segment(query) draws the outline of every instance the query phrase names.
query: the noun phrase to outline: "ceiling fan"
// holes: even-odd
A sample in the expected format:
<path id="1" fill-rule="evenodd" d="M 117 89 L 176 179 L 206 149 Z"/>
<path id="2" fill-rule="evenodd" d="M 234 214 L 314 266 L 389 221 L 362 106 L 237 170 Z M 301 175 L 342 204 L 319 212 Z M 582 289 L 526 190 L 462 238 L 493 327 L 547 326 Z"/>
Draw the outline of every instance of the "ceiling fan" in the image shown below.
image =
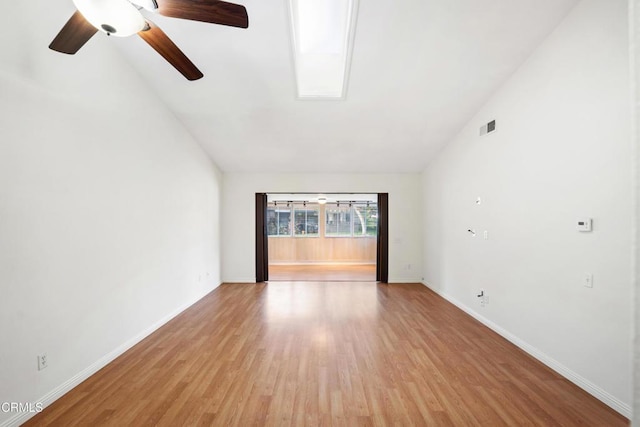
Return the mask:
<path id="1" fill-rule="evenodd" d="M 248 28 L 248 16 L 244 6 L 223 1 L 210 0 L 73 0 L 77 10 L 49 45 L 49 49 L 68 54 L 74 54 L 98 31 L 114 36 L 125 37 L 137 34 L 189 80 L 196 80 L 204 76 L 201 72 L 158 26 L 143 16 L 141 9 L 159 13 L 164 16 L 244 28 Z"/>

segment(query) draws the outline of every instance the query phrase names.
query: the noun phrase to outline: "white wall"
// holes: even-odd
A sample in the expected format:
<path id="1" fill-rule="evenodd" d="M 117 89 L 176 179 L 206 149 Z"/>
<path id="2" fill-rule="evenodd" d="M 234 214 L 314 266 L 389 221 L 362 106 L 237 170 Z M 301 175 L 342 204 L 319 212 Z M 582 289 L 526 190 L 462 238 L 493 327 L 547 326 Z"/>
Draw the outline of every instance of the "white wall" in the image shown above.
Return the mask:
<path id="1" fill-rule="evenodd" d="M 632 381 L 632 229 L 634 223 L 632 205 L 632 162 L 630 119 L 627 1 L 623 0 L 583 0 L 575 9 L 428 167 L 424 174 L 424 283 L 489 324 L 621 412 L 630 417 Z M 585 216 L 594 218 L 593 233 L 576 232 L 575 219 Z M 497 132 L 479 138 L 479 126 L 493 119 L 497 121 Z M 490 303 L 482 308 L 476 295 L 483 287 Z M 584 273 L 593 273 L 594 288 L 583 287 Z M 475 239 L 466 230 L 470 228 L 479 232 Z M 483 240 L 482 231 L 488 230 L 488 240 Z M 479 195 L 483 203 L 474 203 Z"/>
<path id="2" fill-rule="evenodd" d="M 4 29 L 16 31 L 16 37 L 3 38 L 0 71 L 0 402 L 48 402 L 220 284 L 219 210 L 222 178 L 217 168 L 171 114 L 159 102 L 140 77 L 124 62 L 104 37 L 95 39 L 74 57 L 52 52 L 46 47 L 65 20 L 32 17 L 31 13 L 47 14 L 49 6 L 42 4 L 43 11 L 17 2 L 7 6 L 13 10 L 0 19 Z M 55 30 L 41 34 L 33 23 L 55 21 Z M 38 373 L 36 355 L 46 352 L 50 366 Z M 14 414 L 0 412 L 0 424 L 20 421 Z M 9 48 L 17 40 L 21 40 L 26 50 Z"/>
<path id="3" fill-rule="evenodd" d="M 255 282 L 255 192 L 285 192 L 330 193 L 334 192 L 389 193 L 389 282 L 420 282 L 422 275 L 422 221 L 421 183 L 419 174 L 267 174 L 225 173 L 223 183 L 223 240 L 222 269 L 224 282 Z"/>

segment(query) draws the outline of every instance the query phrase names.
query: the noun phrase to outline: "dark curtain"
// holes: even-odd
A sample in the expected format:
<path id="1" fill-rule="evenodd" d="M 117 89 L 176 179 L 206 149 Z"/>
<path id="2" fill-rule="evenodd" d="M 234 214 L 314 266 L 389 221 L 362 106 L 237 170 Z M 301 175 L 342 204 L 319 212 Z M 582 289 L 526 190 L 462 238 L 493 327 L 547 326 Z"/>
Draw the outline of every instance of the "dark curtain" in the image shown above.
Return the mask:
<path id="1" fill-rule="evenodd" d="M 256 283 L 268 281 L 268 243 L 266 223 L 267 198 L 267 194 L 263 193 L 256 193 L 255 227 L 256 233 L 256 252 L 255 256 L 256 260 Z"/>
<path id="2" fill-rule="evenodd" d="M 383 283 L 388 283 L 388 248 L 389 244 L 388 227 L 388 193 L 378 193 L 378 224 L 377 247 L 377 262 L 376 280 Z"/>

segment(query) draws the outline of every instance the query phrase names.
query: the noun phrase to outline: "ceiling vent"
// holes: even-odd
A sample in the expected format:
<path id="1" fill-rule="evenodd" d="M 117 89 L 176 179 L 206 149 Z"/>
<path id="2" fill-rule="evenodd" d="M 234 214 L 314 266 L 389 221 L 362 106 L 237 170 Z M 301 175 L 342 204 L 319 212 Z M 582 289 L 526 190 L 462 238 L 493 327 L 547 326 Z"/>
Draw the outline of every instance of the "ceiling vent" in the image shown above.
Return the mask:
<path id="1" fill-rule="evenodd" d="M 496 127 L 496 122 L 497 121 L 493 120 L 480 127 L 480 136 L 482 136 L 492 132 L 495 131 Z"/>

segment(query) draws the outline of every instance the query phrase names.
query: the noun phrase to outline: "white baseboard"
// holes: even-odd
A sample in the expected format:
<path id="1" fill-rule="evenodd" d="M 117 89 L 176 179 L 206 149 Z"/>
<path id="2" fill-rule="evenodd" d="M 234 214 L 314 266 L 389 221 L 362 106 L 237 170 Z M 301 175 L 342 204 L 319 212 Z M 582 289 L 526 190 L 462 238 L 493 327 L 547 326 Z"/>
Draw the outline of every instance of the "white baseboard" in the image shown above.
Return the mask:
<path id="1" fill-rule="evenodd" d="M 227 279 L 223 280 L 224 285 L 225 284 L 254 284 L 256 283 L 256 279 L 255 277 L 251 278 L 247 277 L 238 277 L 240 278 Z"/>
<path id="2" fill-rule="evenodd" d="M 422 283 L 422 281 L 421 277 L 394 277 L 390 276 L 388 279 L 388 283 L 393 284 L 418 284 Z"/>
<path id="3" fill-rule="evenodd" d="M 450 295 L 435 288 L 426 283 L 421 282 L 427 287 L 448 301 L 509 341 L 530 355 L 601 401 L 630 420 L 632 415 L 632 410 L 630 405 L 625 403 L 588 380 L 573 371 L 535 347 L 529 344 L 496 324 L 460 302 Z"/>
<path id="4" fill-rule="evenodd" d="M 217 285 L 202 295 L 187 303 L 181 306 L 152 325 L 124 343 L 63 383 L 36 401 L 42 404 L 44 409 L 48 406 L 111 362 L 158 329 L 203 298 L 217 287 Z M 26 412 L 17 414 L 0 424 L 0 427 L 17 427 L 37 414 L 33 412 Z"/>

